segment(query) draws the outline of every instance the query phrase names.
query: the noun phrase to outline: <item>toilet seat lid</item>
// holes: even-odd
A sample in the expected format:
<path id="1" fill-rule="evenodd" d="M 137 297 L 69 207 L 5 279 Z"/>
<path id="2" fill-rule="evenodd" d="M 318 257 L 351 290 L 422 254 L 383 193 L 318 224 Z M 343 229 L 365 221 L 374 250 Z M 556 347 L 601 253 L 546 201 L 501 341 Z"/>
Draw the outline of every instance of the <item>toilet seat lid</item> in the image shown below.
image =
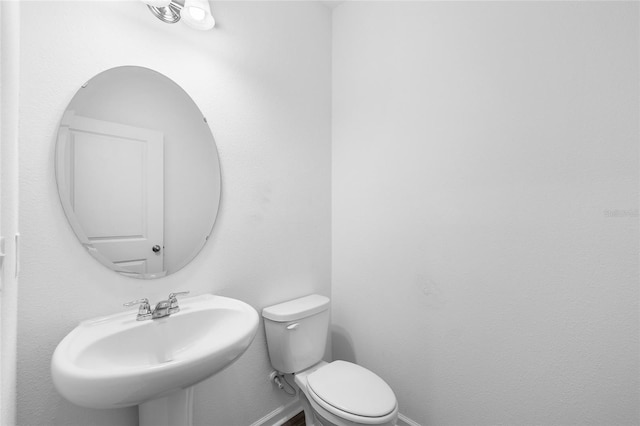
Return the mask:
<path id="1" fill-rule="evenodd" d="M 396 408 L 396 397 L 392 390 L 386 382 L 374 373 L 358 365 L 343 361 L 334 361 L 317 370 L 308 376 L 307 383 L 314 393 L 325 402 L 339 410 L 358 416 L 369 417 L 380 417 L 388 415 Z"/>

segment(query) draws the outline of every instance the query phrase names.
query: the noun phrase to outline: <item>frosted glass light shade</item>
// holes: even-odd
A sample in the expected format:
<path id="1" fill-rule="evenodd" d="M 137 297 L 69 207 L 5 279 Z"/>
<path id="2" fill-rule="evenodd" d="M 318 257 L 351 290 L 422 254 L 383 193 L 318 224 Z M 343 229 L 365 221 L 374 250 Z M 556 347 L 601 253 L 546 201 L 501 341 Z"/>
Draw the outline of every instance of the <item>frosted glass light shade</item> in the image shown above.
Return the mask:
<path id="1" fill-rule="evenodd" d="M 215 26 L 215 21 L 211 13 L 209 4 L 207 0 L 186 0 L 181 12 L 181 19 L 188 25 L 193 28 L 201 30 L 209 30 Z"/>

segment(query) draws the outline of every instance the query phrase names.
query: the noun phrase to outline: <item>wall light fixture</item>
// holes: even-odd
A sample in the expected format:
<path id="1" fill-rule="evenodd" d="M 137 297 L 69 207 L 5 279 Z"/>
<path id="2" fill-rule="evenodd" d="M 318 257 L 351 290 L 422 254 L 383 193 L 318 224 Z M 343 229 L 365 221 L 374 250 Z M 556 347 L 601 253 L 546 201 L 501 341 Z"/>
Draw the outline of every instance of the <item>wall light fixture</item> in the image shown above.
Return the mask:
<path id="1" fill-rule="evenodd" d="M 154 15 L 163 22 L 168 23 L 176 23 L 182 19 L 188 26 L 200 30 L 207 30 L 212 29 L 215 25 L 215 21 L 212 15 L 208 0 L 142 0 Z"/>

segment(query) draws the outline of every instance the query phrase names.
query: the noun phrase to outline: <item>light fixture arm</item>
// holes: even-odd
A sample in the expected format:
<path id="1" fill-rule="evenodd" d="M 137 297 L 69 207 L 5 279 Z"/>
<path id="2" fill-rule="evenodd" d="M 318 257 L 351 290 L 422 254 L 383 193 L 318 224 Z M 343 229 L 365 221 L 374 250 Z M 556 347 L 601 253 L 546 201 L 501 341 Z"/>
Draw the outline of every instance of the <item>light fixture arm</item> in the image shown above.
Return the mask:
<path id="1" fill-rule="evenodd" d="M 148 8 L 152 13 L 156 17 L 163 22 L 171 24 L 176 23 L 180 20 L 180 14 L 181 10 L 184 5 L 184 0 L 173 0 L 166 2 L 161 3 L 157 1 L 153 0 L 141 0 L 146 3 Z"/>

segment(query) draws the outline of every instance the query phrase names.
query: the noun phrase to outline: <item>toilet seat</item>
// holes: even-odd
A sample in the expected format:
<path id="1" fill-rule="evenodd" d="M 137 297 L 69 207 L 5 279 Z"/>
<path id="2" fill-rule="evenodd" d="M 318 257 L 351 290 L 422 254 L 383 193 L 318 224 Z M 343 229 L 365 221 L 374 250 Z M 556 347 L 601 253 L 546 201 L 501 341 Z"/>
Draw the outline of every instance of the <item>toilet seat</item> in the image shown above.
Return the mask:
<path id="1" fill-rule="evenodd" d="M 395 395 L 387 383 L 374 373 L 358 365 L 343 361 L 335 361 L 320 368 L 307 376 L 309 395 L 316 403 L 329 412 L 339 417 L 356 423 L 369 424 L 382 424 L 397 414 L 397 401 Z"/>

